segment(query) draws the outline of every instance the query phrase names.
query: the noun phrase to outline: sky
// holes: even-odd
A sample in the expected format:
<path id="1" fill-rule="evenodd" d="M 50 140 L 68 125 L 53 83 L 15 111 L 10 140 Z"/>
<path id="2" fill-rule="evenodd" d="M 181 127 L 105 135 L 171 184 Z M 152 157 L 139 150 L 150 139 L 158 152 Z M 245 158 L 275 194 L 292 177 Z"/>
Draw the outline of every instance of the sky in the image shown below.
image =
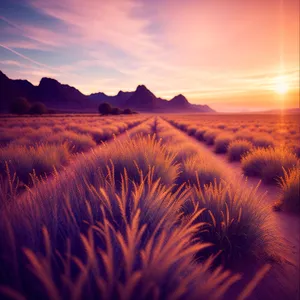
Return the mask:
<path id="1" fill-rule="evenodd" d="M 169 99 L 180 93 L 184 94 L 191 103 L 206 104 L 219 111 L 249 111 L 295 107 L 299 107 L 299 0 L 125 0 L 0 0 L 0 69 L 11 79 L 26 79 L 37 85 L 42 77 L 52 77 L 63 83 L 74 86 L 86 95 L 100 91 L 110 95 L 116 94 L 119 90 L 132 91 L 140 84 L 144 84 L 157 96 Z"/>

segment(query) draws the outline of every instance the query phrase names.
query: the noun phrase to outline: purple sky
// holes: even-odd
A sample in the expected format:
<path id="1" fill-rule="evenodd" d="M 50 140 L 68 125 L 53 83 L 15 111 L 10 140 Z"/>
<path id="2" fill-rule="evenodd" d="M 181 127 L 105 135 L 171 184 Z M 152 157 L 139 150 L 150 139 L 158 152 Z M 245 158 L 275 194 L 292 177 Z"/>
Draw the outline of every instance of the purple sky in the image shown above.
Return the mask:
<path id="1" fill-rule="evenodd" d="M 61 82 L 73 85 L 86 94 L 99 91 L 114 95 L 120 90 L 134 90 L 138 84 L 144 84 L 158 96 L 169 99 L 177 94 L 182 93 L 193 103 L 210 104 L 214 109 L 226 111 L 272 109 L 281 107 L 283 97 L 287 108 L 297 106 L 297 91 L 299 84 L 299 0 L 254 0 L 250 1 L 232 0 L 160 0 L 113 0 L 107 1 L 97 0 L 10 0 L 2 0 L 0 6 L 0 69 L 10 77 L 27 79 L 36 85 L 43 76 L 55 78 Z M 288 89 L 288 93 L 279 96 L 279 91 Z"/>

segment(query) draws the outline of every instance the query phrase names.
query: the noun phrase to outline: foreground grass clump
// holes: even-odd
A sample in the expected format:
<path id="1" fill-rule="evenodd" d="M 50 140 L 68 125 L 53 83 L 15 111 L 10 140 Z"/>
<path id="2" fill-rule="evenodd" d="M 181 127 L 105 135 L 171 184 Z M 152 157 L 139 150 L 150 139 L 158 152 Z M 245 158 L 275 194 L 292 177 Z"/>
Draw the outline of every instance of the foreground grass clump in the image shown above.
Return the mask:
<path id="1" fill-rule="evenodd" d="M 233 135 L 231 134 L 225 133 L 221 133 L 223 134 L 218 135 L 215 140 L 215 152 L 218 153 L 226 153 L 229 145 L 230 143 L 233 139 Z"/>
<path id="2" fill-rule="evenodd" d="M 246 140 L 235 140 L 230 143 L 227 150 L 228 156 L 229 161 L 240 161 L 242 157 L 243 156 L 252 149 L 253 145 L 252 143 Z"/>
<path id="3" fill-rule="evenodd" d="M 196 222 L 200 223 L 204 222 L 210 225 L 206 229 L 198 233 L 197 236 L 201 241 L 212 243 L 214 253 L 221 251 L 220 256 L 220 260 L 226 265 L 230 265 L 245 261 L 254 257 L 261 259 L 275 257 L 280 245 L 268 208 L 264 203 L 263 196 L 257 195 L 257 188 L 247 189 L 242 182 L 238 187 L 230 183 L 224 181 L 218 184 L 217 182 L 209 184 L 203 189 L 199 184 L 193 187 L 193 192 L 191 200 L 186 202 L 183 206 L 183 212 L 186 216 L 195 211 L 205 209 L 205 211 L 198 216 Z M 213 249 L 209 249 L 206 255 L 211 255 Z"/>
<path id="4" fill-rule="evenodd" d="M 298 213 L 300 213 L 300 185 L 299 187 L 300 181 L 300 173 L 299 164 L 298 166 L 290 170 L 286 171 L 284 169 L 284 174 L 280 179 L 280 185 L 282 192 L 281 198 L 279 203 L 276 204 L 276 207 L 284 210 L 287 211 Z"/>
<path id="5" fill-rule="evenodd" d="M 56 145 L 52 144 L 42 144 L 34 146 L 29 147 L 14 145 L 10 145 L 6 147 L 0 149 L 0 172 L 5 175 L 6 171 L 6 163 L 9 170 L 10 174 L 15 174 L 23 183 L 28 183 L 30 177 L 30 173 L 34 172 L 38 176 L 51 173 L 55 169 L 60 169 L 63 165 L 67 163 L 71 156 L 70 149 L 68 145 L 64 143 Z"/>
<path id="6" fill-rule="evenodd" d="M 196 266 L 194 262 L 194 255 L 211 245 L 204 243 L 193 243 L 193 236 L 202 229 L 203 224 L 193 224 L 194 220 L 201 215 L 201 211 L 194 212 L 190 219 L 180 221 L 179 209 L 186 200 L 188 193 L 180 190 L 174 193 L 171 188 L 167 188 L 158 181 L 153 181 L 153 172 L 141 177 L 138 182 L 130 182 L 124 169 L 121 182 L 122 190 L 116 189 L 116 182 L 113 176 L 105 177 L 95 168 L 97 181 L 93 183 L 88 181 L 86 174 L 79 169 L 54 178 L 53 182 L 37 185 L 35 189 L 25 195 L 21 203 L 14 202 L 8 210 L 1 211 L 0 232 L 4 243 L 0 250 L 1 273 L 0 271 L 1 292 L 7 295 L 15 294 L 19 297 L 45 299 L 125 299 L 148 299 L 199 299 L 203 298 L 220 299 L 229 287 L 241 277 L 237 275 L 232 275 L 228 272 L 222 272 L 219 267 L 215 272 L 210 272 L 211 260 Z"/>
<path id="7" fill-rule="evenodd" d="M 264 182 L 269 183 L 276 183 L 279 178 L 280 177 L 284 176 L 284 169 L 290 169 L 296 166 L 298 160 L 295 154 L 291 153 L 289 149 L 282 147 L 276 148 L 254 148 L 247 154 L 242 158 L 242 168 L 245 175 L 250 176 L 259 176 Z"/>

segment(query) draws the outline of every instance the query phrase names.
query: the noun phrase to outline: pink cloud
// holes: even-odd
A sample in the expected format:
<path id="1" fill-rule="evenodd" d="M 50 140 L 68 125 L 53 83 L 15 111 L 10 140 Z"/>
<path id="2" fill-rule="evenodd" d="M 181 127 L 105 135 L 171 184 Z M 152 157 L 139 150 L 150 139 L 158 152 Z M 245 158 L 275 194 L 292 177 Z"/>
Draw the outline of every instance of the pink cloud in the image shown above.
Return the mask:
<path id="1" fill-rule="evenodd" d="M 62 21 L 71 29 L 71 34 L 75 35 L 79 43 L 86 43 L 87 46 L 92 46 L 100 42 L 108 43 L 113 46 L 137 57 L 150 57 L 155 53 L 159 53 L 159 49 L 155 43 L 154 37 L 144 31 L 145 27 L 150 24 L 147 19 L 132 17 L 132 11 L 139 5 L 134 1 L 121 1 L 116 0 L 110 1 L 96 1 L 88 0 L 83 3 L 79 0 L 57 0 L 49 1 L 45 0 L 39 1 L 33 0 L 32 5 L 38 10 Z M 65 33 L 66 37 L 69 34 Z"/>

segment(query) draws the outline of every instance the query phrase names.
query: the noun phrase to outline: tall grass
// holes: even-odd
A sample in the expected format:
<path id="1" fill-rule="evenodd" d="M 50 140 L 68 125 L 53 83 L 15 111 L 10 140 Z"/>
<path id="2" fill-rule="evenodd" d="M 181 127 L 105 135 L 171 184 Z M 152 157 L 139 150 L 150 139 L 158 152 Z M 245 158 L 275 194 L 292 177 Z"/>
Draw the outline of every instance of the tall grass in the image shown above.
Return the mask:
<path id="1" fill-rule="evenodd" d="M 250 142 L 246 140 L 237 140 L 233 141 L 229 144 L 227 152 L 229 161 L 240 161 L 244 155 L 250 151 L 253 147 L 253 144 Z"/>
<path id="2" fill-rule="evenodd" d="M 210 272 L 211 261 L 195 266 L 193 256 L 210 245 L 203 243 L 193 243 L 193 237 L 204 225 L 192 223 L 202 212 L 197 212 L 189 219 L 181 220 L 179 210 L 190 194 L 188 189 L 179 188 L 175 192 L 172 186 L 167 187 L 161 183 L 161 179 L 155 179 L 155 169 L 151 170 L 145 175 L 137 170 L 133 181 L 128 170 L 124 167 L 119 183 L 114 174 L 117 167 L 113 164 L 99 168 L 99 163 L 109 150 L 114 150 L 115 145 L 107 145 L 85 157 L 81 156 L 68 172 L 57 174 L 48 182 L 37 182 L 34 188 L 22 196 L 22 201 L 13 202 L 1 212 L 0 225 L 1 236 L 4 242 L 1 248 L 1 282 L 11 287 L 1 290 L 5 293 L 15 293 L 28 297 L 59 299 L 65 298 L 76 299 L 147 299 L 155 297 L 159 299 L 170 298 L 174 299 L 207 297 L 218 300 L 236 280 L 240 278 L 220 271 Z M 145 147 L 151 145 L 156 154 L 164 153 L 163 146 L 150 137 L 142 139 Z M 130 140 L 136 155 L 145 148 L 136 147 L 138 141 Z M 107 175 L 103 175 L 103 169 L 107 169 Z"/>
<path id="3" fill-rule="evenodd" d="M 5 175 L 6 162 L 11 174 L 17 173 L 16 174 L 20 180 L 27 184 L 30 179 L 29 174 L 34 171 L 37 176 L 43 175 L 46 173 L 51 173 L 55 169 L 59 169 L 68 162 L 71 156 L 69 146 L 66 144 L 53 145 L 41 144 L 42 145 L 30 146 L 30 147 L 10 145 L 6 147 L 0 149 L 0 173 Z"/>
<path id="4" fill-rule="evenodd" d="M 202 189 L 206 185 L 211 183 L 215 181 L 220 182 L 223 174 L 224 173 L 222 169 L 214 164 L 212 164 L 208 157 L 202 157 L 198 154 L 190 157 L 183 161 L 181 165 L 181 171 L 180 176 L 178 182 L 181 183 L 187 182 L 190 185 L 196 184 L 198 181 Z"/>
<path id="5" fill-rule="evenodd" d="M 296 213 L 300 213 L 300 174 L 299 163 L 298 166 L 286 171 L 285 169 L 284 171 L 284 175 L 279 179 L 280 185 L 282 192 L 281 198 L 279 203 L 277 203 L 277 207 L 279 207 L 284 210 Z"/>
<path id="6" fill-rule="evenodd" d="M 267 135 L 257 135 L 253 138 L 252 143 L 257 147 L 265 147 L 263 148 L 273 147 L 275 144 L 274 140 L 271 136 Z"/>
<path id="7" fill-rule="evenodd" d="M 79 134 L 72 131 L 64 131 L 56 134 L 52 136 L 47 139 L 47 143 L 58 144 L 68 143 L 70 146 L 71 151 L 75 153 L 80 152 L 85 152 L 96 146 L 96 143 L 90 135 L 84 134 Z"/>
<path id="8" fill-rule="evenodd" d="M 228 133 L 223 133 L 219 135 L 218 135 L 215 140 L 215 152 L 218 153 L 226 153 L 229 145 L 230 143 L 233 139 L 233 135 Z"/>
<path id="9" fill-rule="evenodd" d="M 33 178 L 33 185 L 20 196 L 14 194 L 15 180 L 8 181 L 7 189 L 13 192 L 1 196 L 0 225 L 1 246 L 0 251 L 0 291 L 5 295 L 13 295 L 20 299 L 173 299 L 221 299 L 240 276 L 224 270 L 215 254 L 221 250 L 222 263 L 229 267 L 234 259 L 253 257 L 262 259 L 271 256 L 278 246 L 279 240 L 274 234 L 268 214 L 254 190 L 249 190 L 238 183 L 224 183 L 221 178 L 230 179 L 225 172 L 214 165 L 214 159 L 200 151 L 194 142 L 161 119 L 152 119 L 113 141 L 94 148 L 90 152 L 77 155 L 71 165 L 47 179 Z M 243 294 L 248 295 L 253 288 L 247 287 Z M 200 183 L 201 177 L 210 177 L 206 182 Z M 254 286 L 258 279 L 248 285 Z M 180 182 L 181 175 L 187 178 Z"/>
<path id="10" fill-rule="evenodd" d="M 139 177 L 141 172 L 144 174 L 153 169 L 154 174 L 153 175 L 155 179 L 160 179 L 163 184 L 170 185 L 173 183 L 178 176 L 179 172 L 179 165 L 175 162 L 176 154 L 160 141 L 156 139 L 155 135 L 142 136 L 138 132 L 135 138 L 124 141 L 120 141 L 116 140 L 114 144 L 111 145 L 105 155 L 103 163 L 113 162 L 115 170 L 115 176 L 119 176 L 120 172 L 122 172 L 124 168 L 127 170 L 128 175 L 131 180 L 137 180 Z"/>
<path id="11" fill-rule="evenodd" d="M 200 224 L 205 223 L 209 225 L 205 230 L 198 232 L 197 237 L 204 242 L 208 242 L 213 244 L 213 251 L 211 248 L 206 254 L 207 256 L 211 255 L 211 251 L 217 253 L 221 250 L 220 259 L 225 264 L 235 264 L 242 261 L 246 261 L 254 257 L 259 258 L 267 258 L 276 257 L 280 246 L 275 228 L 267 206 L 264 203 L 263 195 L 257 194 L 257 188 L 247 189 L 241 180 L 237 185 L 223 181 L 219 183 L 215 182 L 208 185 L 203 189 L 199 183 L 194 185 L 192 198 L 183 205 L 183 211 L 186 216 L 195 211 L 205 209 L 205 211 L 198 216 L 195 222 Z M 206 253 L 201 253 L 202 256 Z"/>
<path id="12" fill-rule="evenodd" d="M 249 153 L 244 156 L 241 161 L 243 170 L 245 175 L 250 176 L 259 176 L 264 182 L 269 183 L 276 183 L 279 178 L 285 175 L 283 169 L 290 169 L 296 166 L 298 160 L 295 154 L 291 153 L 288 148 L 280 147 L 276 148 L 256 148 L 252 149 Z"/>
<path id="13" fill-rule="evenodd" d="M 203 138 L 206 144 L 209 145 L 213 145 L 217 136 L 219 132 L 216 130 L 211 129 L 213 130 L 208 130 L 204 133 Z"/>
<path id="14" fill-rule="evenodd" d="M 110 124 L 114 119 L 105 121 L 106 126 L 102 128 L 99 136 L 99 130 L 95 132 L 92 126 L 87 126 L 87 120 L 83 119 L 84 122 L 73 123 L 72 118 L 67 124 L 65 120 L 56 119 L 56 122 L 45 119 L 37 120 L 33 123 L 23 120 L 14 121 L 15 126 L 4 131 L 5 134 L 0 139 L 0 146 L 3 145 L 0 149 L 0 173 L 5 176 L 5 163 L 7 162 L 11 172 L 16 174 L 21 181 L 27 184 L 30 183 L 30 174 L 34 172 L 38 176 L 51 173 L 55 169 L 59 170 L 71 160 L 73 153 L 87 152 L 97 145 L 95 139 L 98 142 L 112 138 L 114 133 L 119 134 L 127 128 L 131 128 L 140 124 L 144 118 L 122 122 L 119 121 L 114 124 Z M 56 124 L 52 129 L 47 126 Z M 79 132 L 72 131 L 71 129 L 78 130 Z M 64 130 L 67 128 L 71 130 Z"/>

